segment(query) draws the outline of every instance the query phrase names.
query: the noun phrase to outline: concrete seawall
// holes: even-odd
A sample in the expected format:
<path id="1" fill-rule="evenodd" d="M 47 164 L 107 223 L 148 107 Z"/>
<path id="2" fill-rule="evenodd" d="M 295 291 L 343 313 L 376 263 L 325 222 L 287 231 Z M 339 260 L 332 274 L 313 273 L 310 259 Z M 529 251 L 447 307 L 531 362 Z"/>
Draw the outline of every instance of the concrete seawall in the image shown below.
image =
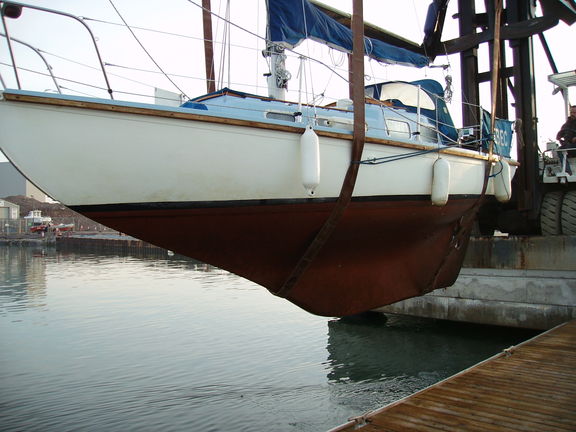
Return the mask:
<path id="1" fill-rule="evenodd" d="M 168 255 L 168 251 L 133 237 L 116 233 L 66 233 L 60 236 L 49 232 L 44 235 L 27 233 L 4 235 L 0 236 L 0 246 L 33 247 L 55 247 L 60 250 L 76 250 L 92 252 L 143 254 L 155 256 L 164 256 Z"/>
<path id="2" fill-rule="evenodd" d="M 552 237 L 500 237 L 471 239 L 463 268 L 457 281 L 452 287 L 436 290 L 424 296 L 406 300 L 377 309 L 381 312 L 475 323 L 539 329 L 549 329 L 559 324 L 576 318 L 576 236 L 556 236 Z"/>
<path id="3" fill-rule="evenodd" d="M 55 246 L 56 242 L 55 236 L 51 234 L 43 236 L 36 234 L 11 234 L 10 235 L 4 234 L 0 235 L 0 246 L 19 246 L 24 247 L 51 246 Z"/>
<path id="4" fill-rule="evenodd" d="M 154 255 L 163 257 L 169 254 L 167 250 L 135 238 L 126 235 L 108 234 L 100 235 L 80 235 L 62 236 L 57 239 L 56 245 L 59 250 L 79 250 L 91 252 L 122 253 Z"/>

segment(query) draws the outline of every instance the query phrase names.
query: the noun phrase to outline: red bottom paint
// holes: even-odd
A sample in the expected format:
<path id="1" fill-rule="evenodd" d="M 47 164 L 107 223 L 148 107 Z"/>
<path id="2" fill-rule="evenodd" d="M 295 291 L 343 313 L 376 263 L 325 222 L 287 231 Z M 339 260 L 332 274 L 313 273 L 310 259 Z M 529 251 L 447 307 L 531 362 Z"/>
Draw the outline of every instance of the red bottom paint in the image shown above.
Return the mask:
<path id="1" fill-rule="evenodd" d="M 327 316 L 344 316 L 359 313 L 453 284 L 459 273 L 469 235 L 469 229 L 460 230 L 464 214 L 468 220 L 477 198 L 450 199 L 446 206 L 434 207 L 426 200 L 385 200 L 374 202 L 352 202 L 331 237 L 299 281 L 284 297 L 311 313 Z M 122 210 L 117 205 L 76 209 L 88 217 L 110 227 L 156 245 L 226 270 L 262 285 L 274 293 L 278 291 L 332 210 L 333 203 L 302 202 L 297 204 L 254 205 L 230 207 L 170 209 L 155 208 Z"/>

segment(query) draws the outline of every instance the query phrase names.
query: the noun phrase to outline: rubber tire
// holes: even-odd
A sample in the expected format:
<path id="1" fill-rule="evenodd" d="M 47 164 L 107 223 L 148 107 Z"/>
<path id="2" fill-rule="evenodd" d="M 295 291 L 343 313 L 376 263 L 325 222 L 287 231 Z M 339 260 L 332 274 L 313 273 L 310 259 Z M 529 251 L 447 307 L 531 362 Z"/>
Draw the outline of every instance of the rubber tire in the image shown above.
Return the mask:
<path id="1" fill-rule="evenodd" d="M 576 235 L 576 190 L 566 192 L 564 196 L 562 203 L 561 218 L 561 227 L 563 235 Z"/>
<path id="2" fill-rule="evenodd" d="M 562 235 L 561 220 L 562 205 L 564 192 L 560 191 L 553 191 L 545 194 L 542 201 L 540 212 L 540 226 L 542 235 L 548 236 Z"/>

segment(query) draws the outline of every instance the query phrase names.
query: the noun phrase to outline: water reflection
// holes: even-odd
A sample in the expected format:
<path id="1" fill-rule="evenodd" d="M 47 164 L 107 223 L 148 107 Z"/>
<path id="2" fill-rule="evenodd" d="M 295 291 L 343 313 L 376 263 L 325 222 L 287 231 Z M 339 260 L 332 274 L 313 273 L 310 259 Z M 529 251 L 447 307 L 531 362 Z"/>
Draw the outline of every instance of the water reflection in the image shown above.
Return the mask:
<path id="1" fill-rule="evenodd" d="M 327 375 L 332 399 L 340 404 L 355 408 L 356 415 L 375 409 L 393 402 L 431 385 L 483 360 L 512 345 L 534 336 L 536 332 L 473 325 L 407 317 L 371 313 L 328 322 L 328 366 Z"/>
<path id="2" fill-rule="evenodd" d="M 61 257 L 66 257 L 67 260 L 76 258 L 81 261 L 92 260 L 98 261 L 104 259 L 111 259 L 123 261 L 137 261 L 147 267 L 154 268 L 159 267 L 180 268 L 198 271 L 212 272 L 213 271 L 220 271 L 218 268 L 194 259 L 180 255 L 171 253 L 167 253 L 167 251 L 158 249 L 145 249 L 140 250 L 136 249 L 130 251 L 122 252 L 101 247 L 96 250 L 86 250 L 82 247 L 70 246 L 64 248 L 58 249 L 56 253 Z"/>
<path id="3" fill-rule="evenodd" d="M 417 377 L 427 374 L 450 375 L 457 372 L 464 365 L 471 365 L 494 354 L 511 341 L 518 342 L 534 335 L 534 331 L 510 330 L 493 327 L 472 325 L 406 317 L 369 313 L 354 317 L 330 321 L 328 326 L 329 380 L 335 382 L 353 381 L 357 382 L 374 381 L 396 377 Z"/>
<path id="4" fill-rule="evenodd" d="M 46 306 L 47 282 L 48 277 L 58 277 L 67 272 L 86 278 L 98 278 L 103 281 L 110 279 L 101 270 L 107 266 L 137 264 L 138 272 L 156 272 L 155 278 L 161 281 L 163 272 L 170 278 L 169 270 L 189 272 L 192 279 L 202 279 L 205 284 L 218 283 L 224 278 L 235 277 L 216 267 L 179 255 L 166 255 L 160 259 L 157 252 L 121 253 L 110 251 L 86 252 L 70 249 L 58 250 L 53 247 L 0 247 L 0 295 L 1 313 Z"/>
<path id="5" fill-rule="evenodd" d="M 0 274 L 3 275 L 0 279 L 0 303 L 2 306 L 0 313 L 4 313 L 8 310 L 17 310 L 28 307 L 40 307 L 45 305 L 44 301 L 46 294 L 46 256 L 54 249 L 44 249 L 13 247 L 0 247 Z"/>

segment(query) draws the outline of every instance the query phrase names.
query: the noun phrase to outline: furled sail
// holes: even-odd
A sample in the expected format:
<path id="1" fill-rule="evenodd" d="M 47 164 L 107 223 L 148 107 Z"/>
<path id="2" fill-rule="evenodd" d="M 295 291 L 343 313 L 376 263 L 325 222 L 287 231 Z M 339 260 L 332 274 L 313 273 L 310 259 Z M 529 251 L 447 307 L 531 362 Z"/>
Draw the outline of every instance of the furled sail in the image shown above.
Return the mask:
<path id="1" fill-rule="evenodd" d="M 311 39 L 325 44 L 341 51 L 352 52 L 352 31 L 322 12 L 307 0 L 288 1 L 284 0 L 267 0 L 268 10 L 268 37 L 270 41 L 288 48 L 294 48 L 306 39 Z M 380 62 L 391 64 L 399 64 L 418 67 L 425 67 L 430 63 L 427 56 L 412 52 L 404 48 L 394 46 L 376 39 L 365 37 L 365 54 Z"/>

